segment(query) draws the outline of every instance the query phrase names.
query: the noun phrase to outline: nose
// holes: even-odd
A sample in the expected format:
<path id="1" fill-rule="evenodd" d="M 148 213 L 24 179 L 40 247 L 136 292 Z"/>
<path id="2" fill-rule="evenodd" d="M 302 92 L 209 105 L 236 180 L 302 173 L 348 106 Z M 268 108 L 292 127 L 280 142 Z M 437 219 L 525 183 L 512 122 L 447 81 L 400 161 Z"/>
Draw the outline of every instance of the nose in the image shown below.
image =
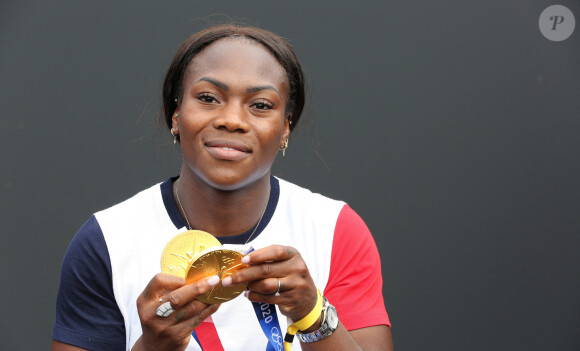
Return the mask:
<path id="1" fill-rule="evenodd" d="M 214 118 L 214 127 L 218 129 L 224 129 L 231 132 L 242 132 L 244 133 L 249 131 L 249 116 L 244 104 L 238 101 L 230 101 L 222 108 L 217 111 L 218 115 Z"/>

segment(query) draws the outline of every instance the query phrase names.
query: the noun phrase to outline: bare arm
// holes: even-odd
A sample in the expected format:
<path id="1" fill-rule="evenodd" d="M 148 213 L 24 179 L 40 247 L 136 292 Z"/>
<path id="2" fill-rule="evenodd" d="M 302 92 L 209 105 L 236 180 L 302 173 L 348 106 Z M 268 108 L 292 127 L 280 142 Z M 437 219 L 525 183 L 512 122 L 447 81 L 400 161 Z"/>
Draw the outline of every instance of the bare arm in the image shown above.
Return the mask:
<path id="1" fill-rule="evenodd" d="M 78 351 L 87 350 L 82 348 L 67 344 L 54 340 L 52 340 L 51 351 Z"/>
<path id="2" fill-rule="evenodd" d="M 362 328 L 349 331 L 345 328 L 343 324 L 339 322 L 339 325 L 333 334 L 319 341 L 311 343 L 301 343 L 302 349 L 306 351 L 329 350 L 335 351 L 348 350 L 379 351 L 393 351 L 391 328 L 385 325 L 380 325 Z M 322 316 L 312 327 L 307 329 L 304 333 L 309 333 L 317 330 L 322 322 Z"/>
<path id="3" fill-rule="evenodd" d="M 364 351 L 392 351 L 393 349 L 391 333 L 390 328 L 384 325 L 370 327 L 349 331 L 340 322 L 337 330 L 330 336 L 322 340 L 311 343 L 301 343 L 303 351 L 320 351 L 324 350 L 341 351 L 363 350 Z"/>
<path id="4" fill-rule="evenodd" d="M 392 339 L 391 328 L 385 325 L 380 325 L 378 326 L 369 327 L 350 331 L 351 336 L 355 340 L 362 350 L 368 351 L 373 350 L 393 351 L 393 343 Z"/>

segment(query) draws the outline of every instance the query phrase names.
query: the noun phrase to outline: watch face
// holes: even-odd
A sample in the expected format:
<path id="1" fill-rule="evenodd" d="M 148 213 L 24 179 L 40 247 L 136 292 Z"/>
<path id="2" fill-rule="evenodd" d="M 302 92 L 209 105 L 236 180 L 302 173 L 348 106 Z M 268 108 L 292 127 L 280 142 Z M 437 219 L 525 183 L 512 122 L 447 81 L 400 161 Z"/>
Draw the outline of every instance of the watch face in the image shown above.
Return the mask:
<path id="1" fill-rule="evenodd" d="M 328 326 L 334 331 L 338 326 L 338 321 L 339 321 L 335 307 L 329 304 L 326 317 L 328 322 Z"/>
<path id="2" fill-rule="evenodd" d="M 329 336 L 337 329 L 339 321 L 336 309 L 326 301 L 325 302 L 324 319 L 319 329 L 313 332 L 305 334 L 298 333 L 297 335 L 300 341 L 304 343 L 309 343 L 318 341 L 323 339 Z"/>

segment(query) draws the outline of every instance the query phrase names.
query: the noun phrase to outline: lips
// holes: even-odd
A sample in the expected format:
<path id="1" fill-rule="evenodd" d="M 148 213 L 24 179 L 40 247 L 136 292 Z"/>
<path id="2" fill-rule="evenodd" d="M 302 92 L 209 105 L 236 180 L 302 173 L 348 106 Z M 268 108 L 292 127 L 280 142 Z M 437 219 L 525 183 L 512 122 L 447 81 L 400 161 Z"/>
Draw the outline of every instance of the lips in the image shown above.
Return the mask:
<path id="1" fill-rule="evenodd" d="M 245 144 L 239 141 L 230 139 L 212 139 L 204 143 L 204 144 L 209 152 L 215 157 L 219 159 L 226 160 L 236 160 L 247 156 L 251 154 L 251 149 Z"/>

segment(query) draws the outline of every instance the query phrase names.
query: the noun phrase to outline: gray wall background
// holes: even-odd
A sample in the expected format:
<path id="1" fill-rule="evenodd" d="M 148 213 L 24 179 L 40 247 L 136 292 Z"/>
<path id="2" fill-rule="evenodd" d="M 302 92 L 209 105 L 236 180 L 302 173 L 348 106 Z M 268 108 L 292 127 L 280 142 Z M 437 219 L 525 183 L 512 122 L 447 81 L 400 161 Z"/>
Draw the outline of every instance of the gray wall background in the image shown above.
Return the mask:
<path id="1" fill-rule="evenodd" d="M 2 2 L 0 9 L 0 234 L 1 305 L 0 350 L 39 350 L 49 348 L 61 259 L 75 231 L 92 213 L 120 201 L 143 188 L 177 173 L 180 158 L 166 129 L 157 129 L 154 120 L 159 108 L 162 77 L 178 45 L 190 34 L 208 25 L 232 18 L 269 29 L 291 39 L 308 77 L 310 101 L 299 131 L 292 137 L 287 155 L 274 166 L 278 175 L 323 194 L 349 202 L 370 226 L 381 252 L 385 300 L 392 322 L 396 350 L 580 350 L 580 28 L 565 42 L 550 42 L 539 32 L 538 19 L 544 8 L 555 3 L 566 5 L 580 21 L 580 3 L 574 0 L 550 1 L 537 0 L 316 2 L 310 1 L 126 1 L 112 2 L 55 0 L 51 1 Z"/>

